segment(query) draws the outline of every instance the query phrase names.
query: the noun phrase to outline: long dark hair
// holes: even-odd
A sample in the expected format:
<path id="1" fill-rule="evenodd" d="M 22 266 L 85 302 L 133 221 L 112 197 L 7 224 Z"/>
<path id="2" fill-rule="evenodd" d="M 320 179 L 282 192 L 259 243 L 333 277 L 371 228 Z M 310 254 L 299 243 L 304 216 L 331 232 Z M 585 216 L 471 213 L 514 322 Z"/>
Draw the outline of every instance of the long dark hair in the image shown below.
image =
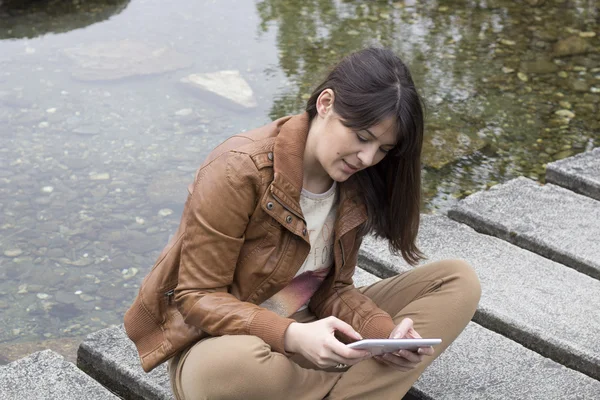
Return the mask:
<path id="1" fill-rule="evenodd" d="M 323 83 L 316 88 L 309 99 L 306 108 L 311 120 L 317 115 L 316 101 L 321 92 L 329 88 L 335 93 L 334 109 L 345 126 L 358 130 L 369 128 L 391 116 L 396 120 L 395 126 L 398 142 L 381 162 L 357 173 L 351 177 L 361 190 L 369 218 L 362 228 L 361 234 L 370 233 L 389 240 L 390 250 L 396 254 L 400 253 L 407 262 L 414 266 L 424 256 L 415 244 L 419 227 L 421 192 L 421 165 L 420 160 L 423 138 L 424 120 L 423 103 L 416 89 L 408 68 L 391 50 L 378 48 L 367 48 L 346 57 L 335 66 Z"/>

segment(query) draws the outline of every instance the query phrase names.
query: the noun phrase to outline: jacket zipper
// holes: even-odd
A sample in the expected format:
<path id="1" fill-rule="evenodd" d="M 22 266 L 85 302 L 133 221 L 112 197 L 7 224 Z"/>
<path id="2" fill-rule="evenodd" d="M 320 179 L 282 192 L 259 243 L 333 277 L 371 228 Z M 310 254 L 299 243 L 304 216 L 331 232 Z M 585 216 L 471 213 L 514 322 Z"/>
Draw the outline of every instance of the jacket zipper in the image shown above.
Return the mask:
<path id="1" fill-rule="evenodd" d="M 172 289 L 168 291 L 163 295 L 167 298 L 167 304 L 170 305 L 174 296 L 174 289 Z"/>

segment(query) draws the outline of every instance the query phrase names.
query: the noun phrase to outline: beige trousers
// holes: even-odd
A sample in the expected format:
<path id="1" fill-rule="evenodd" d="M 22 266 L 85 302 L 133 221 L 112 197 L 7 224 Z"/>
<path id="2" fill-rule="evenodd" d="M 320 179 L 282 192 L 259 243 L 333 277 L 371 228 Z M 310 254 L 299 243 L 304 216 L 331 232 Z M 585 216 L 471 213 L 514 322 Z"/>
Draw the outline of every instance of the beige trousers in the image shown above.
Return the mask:
<path id="1" fill-rule="evenodd" d="M 434 347 L 435 355 L 427 358 L 416 368 L 407 372 L 400 372 L 371 359 L 365 360 L 344 370 L 321 370 L 299 355 L 289 358 L 279 353 L 271 351 L 270 346 L 257 337 L 246 335 L 211 337 L 202 340 L 169 361 L 169 372 L 173 390 L 177 400 L 219 399 L 364 399 L 401 399 L 425 369 L 438 356 L 452 343 L 469 322 L 475 312 L 480 296 L 480 284 L 475 272 L 468 264 L 460 260 L 445 260 L 428 264 L 359 289 L 382 309 L 389 313 L 397 324 L 409 316 L 414 322 L 414 327 L 423 338 L 443 338 L 442 344 Z M 298 322 L 311 322 L 317 318 L 309 311 L 304 309 L 293 316 Z"/>

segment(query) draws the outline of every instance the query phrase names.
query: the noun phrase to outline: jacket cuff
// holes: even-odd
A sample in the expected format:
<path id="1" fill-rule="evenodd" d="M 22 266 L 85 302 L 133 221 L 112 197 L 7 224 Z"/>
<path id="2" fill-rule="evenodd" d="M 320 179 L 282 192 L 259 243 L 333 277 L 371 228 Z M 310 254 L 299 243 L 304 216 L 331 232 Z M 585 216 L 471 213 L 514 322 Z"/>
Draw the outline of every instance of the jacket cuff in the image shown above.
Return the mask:
<path id="1" fill-rule="evenodd" d="M 381 314 L 373 317 L 366 322 L 361 328 L 359 332 L 364 339 L 387 339 L 390 335 L 396 325 L 390 316 Z"/>
<path id="2" fill-rule="evenodd" d="M 282 317 L 275 313 L 266 309 L 262 309 L 255 314 L 249 325 L 249 334 L 259 337 L 266 343 L 271 346 L 272 350 L 283 354 L 290 357 L 293 354 L 285 351 L 284 341 L 285 333 L 290 324 L 297 321 L 293 319 Z"/>

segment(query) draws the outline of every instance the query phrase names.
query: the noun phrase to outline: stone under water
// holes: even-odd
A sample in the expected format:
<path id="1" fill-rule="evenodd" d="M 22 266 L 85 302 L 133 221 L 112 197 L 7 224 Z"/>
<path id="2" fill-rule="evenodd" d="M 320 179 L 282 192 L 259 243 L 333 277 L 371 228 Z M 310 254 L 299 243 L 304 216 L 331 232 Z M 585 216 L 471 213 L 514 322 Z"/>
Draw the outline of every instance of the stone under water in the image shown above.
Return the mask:
<path id="1" fill-rule="evenodd" d="M 424 165 L 437 169 L 440 169 L 462 157 L 472 154 L 484 148 L 487 144 L 483 139 L 476 137 L 472 137 L 454 129 L 443 129 L 439 130 L 428 131 L 424 139 L 422 153 L 422 161 Z"/>
<path id="2" fill-rule="evenodd" d="M 75 65 L 71 72 L 73 77 L 80 80 L 90 81 L 115 80 L 133 76 L 138 76 L 158 74 L 189 67 L 193 64 L 186 56 L 168 47 L 155 48 L 144 43 L 132 40 L 122 40 L 109 42 L 99 42 L 83 47 L 68 48 L 62 51 L 67 57 L 74 61 Z"/>
<path id="3" fill-rule="evenodd" d="M 225 103 L 224 105 L 231 105 L 237 108 L 251 109 L 257 107 L 257 103 L 252 88 L 237 70 L 226 70 L 210 73 L 193 74 L 181 79 L 182 83 L 227 100 L 229 104 Z"/>

